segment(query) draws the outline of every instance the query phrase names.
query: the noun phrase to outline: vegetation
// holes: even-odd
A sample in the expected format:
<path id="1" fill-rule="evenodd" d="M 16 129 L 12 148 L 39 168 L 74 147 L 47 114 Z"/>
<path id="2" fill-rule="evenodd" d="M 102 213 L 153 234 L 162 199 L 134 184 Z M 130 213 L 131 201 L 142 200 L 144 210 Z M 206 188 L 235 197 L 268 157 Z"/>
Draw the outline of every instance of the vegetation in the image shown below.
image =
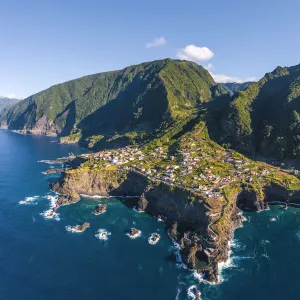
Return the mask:
<path id="1" fill-rule="evenodd" d="M 64 140 L 76 141 L 81 131 L 80 141 L 97 148 L 105 146 L 115 147 L 118 145 L 135 144 L 152 137 L 170 127 L 171 124 L 180 123 L 198 110 L 201 104 L 212 99 L 211 90 L 215 84 L 208 71 L 194 63 L 190 62 L 166 59 L 128 67 L 122 70 L 97 74 L 84 77 L 54 86 L 30 97 L 16 105 L 0 116 L 0 123 L 8 123 L 9 129 L 33 131 L 41 127 L 46 132 L 49 127 L 62 137 L 70 136 Z M 101 135 L 101 139 L 94 138 Z"/>
<path id="2" fill-rule="evenodd" d="M 294 158 L 299 158 L 300 152 L 300 65 L 288 68 L 278 67 L 272 72 L 265 75 L 259 82 L 250 84 L 245 91 L 240 91 L 235 94 L 227 106 L 221 111 L 216 108 L 210 114 L 217 112 L 218 116 L 210 116 L 218 125 L 210 128 L 212 134 L 221 144 L 225 144 L 235 148 L 238 150 L 251 155 L 255 153 L 261 154 L 266 157 L 272 156 L 282 159 L 289 157 Z"/>
<path id="3" fill-rule="evenodd" d="M 165 59 L 127 67 L 123 70 L 90 75 L 51 87 L 22 101 L 0 113 L 0 125 L 8 125 L 9 129 L 20 130 L 57 133 L 63 142 L 80 142 L 90 148 L 96 149 L 154 143 L 158 145 L 169 142 L 173 137 L 177 137 L 188 131 L 201 119 L 205 120 L 210 137 L 227 149 L 233 148 L 249 156 L 259 154 L 265 157 L 288 158 L 298 158 L 300 154 L 300 65 L 288 68 L 279 67 L 255 83 L 232 84 L 216 84 L 206 69 L 192 62 Z"/>
<path id="4" fill-rule="evenodd" d="M 64 137 L 61 137 L 60 139 L 60 143 L 66 143 L 64 144 L 73 143 L 77 143 L 81 138 L 82 137 L 81 132 L 75 132 L 77 133 L 73 133 L 68 136 Z"/>

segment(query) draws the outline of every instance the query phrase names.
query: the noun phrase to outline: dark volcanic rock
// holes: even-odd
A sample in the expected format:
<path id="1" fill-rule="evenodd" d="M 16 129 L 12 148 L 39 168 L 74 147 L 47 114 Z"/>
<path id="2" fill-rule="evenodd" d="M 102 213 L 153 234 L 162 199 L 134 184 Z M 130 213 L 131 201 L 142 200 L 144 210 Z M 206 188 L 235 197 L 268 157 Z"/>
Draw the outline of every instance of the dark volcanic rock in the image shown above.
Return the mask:
<path id="1" fill-rule="evenodd" d="M 72 195 L 60 195 L 58 198 L 57 204 L 59 208 L 59 206 L 61 206 L 70 204 L 78 202 L 80 200 L 80 196 L 78 194 L 74 193 L 70 194 Z"/>
<path id="2" fill-rule="evenodd" d="M 197 256 L 201 257 L 201 253 L 203 249 L 202 245 L 200 244 L 199 239 L 195 233 L 193 232 L 185 232 L 182 237 L 180 243 L 181 241 L 181 249 L 182 247 L 181 253 L 183 262 L 191 269 L 196 269 L 197 267 Z"/>
<path id="3" fill-rule="evenodd" d="M 50 169 L 43 172 L 43 173 L 48 175 L 53 174 L 61 173 L 65 171 L 65 169 L 59 168 L 52 168 L 54 169 Z"/>
<path id="4" fill-rule="evenodd" d="M 142 194 L 142 195 L 139 199 L 138 203 L 137 204 L 137 210 L 143 212 L 141 211 L 146 211 L 148 205 L 148 201 L 146 199 L 144 194 Z"/>
<path id="5" fill-rule="evenodd" d="M 66 227 L 68 231 L 78 232 L 82 232 L 86 230 L 86 229 L 90 227 L 90 224 L 87 222 L 83 223 L 82 225 L 68 226 Z"/>
<path id="6" fill-rule="evenodd" d="M 217 266 L 214 266 L 208 269 L 204 272 L 205 274 L 206 281 L 207 280 L 211 282 L 218 282 L 219 278 L 218 277 L 219 272 Z"/>
<path id="7" fill-rule="evenodd" d="M 170 229 L 170 233 L 173 238 L 177 238 L 178 233 L 177 228 L 178 230 L 178 224 L 177 222 L 173 222 L 173 224 L 172 224 Z"/>
<path id="8" fill-rule="evenodd" d="M 93 214 L 98 215 L 102 214 L 106 212 L 106 205 L 104 204 L 100 204 L 94 209 Z"/>
<path id="9" fill-rule="evenodd" d="M 195 287 L 194 286 L 193 291 L 196 296 L 196 300 L 201 300 L 200 294 L 199 290 Z"/>
<path id="10" fill-rule="evenodd" d="M 141 231 L 135 228 L 131 228 L 128 234 L 129 237 L 133 239 L 134 239 L 140 236 L 141 235 Z"/>
<path id="11" fill-rule="evenodd" d="M 254 191 L 250 191 L 244 190 L 238 195 L 237 204 L 242 210 L 257 211 L 261 211 L 263 208 L 263 202 L 259 197 Z"/>

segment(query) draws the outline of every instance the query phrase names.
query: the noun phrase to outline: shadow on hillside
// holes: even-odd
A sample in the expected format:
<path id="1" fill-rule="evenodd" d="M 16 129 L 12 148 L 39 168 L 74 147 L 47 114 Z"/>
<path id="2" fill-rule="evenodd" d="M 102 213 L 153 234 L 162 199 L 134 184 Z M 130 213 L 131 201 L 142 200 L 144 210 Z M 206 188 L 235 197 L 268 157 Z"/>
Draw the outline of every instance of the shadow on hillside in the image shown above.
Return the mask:
<path id="1" fill-rule="evenodd" d="M 72 102 L 68 104 L 63 112 L 57 115 L 56 122 L 65 122 L 65 126 L 64 126 L 60 135 L 62 136 L 66 136 L 69 135 L 76 121 L 76 112 L 75 101 L 72 101 Z"/>
<path id="2" fill-rule="evenodd" d="M 147 80 L 139 80 L 137 79 L 128 85 L 126 89 L 120 92 L 116 98 L 111 100 L 103 106 L 85 118 L 76 127 L 82 131 L 82 136 L 81 143 L 85 143 L 85 138 L 91 136 L 104 135 L 103 139 L 97 143 L 96 148 L 113 148 L 127 145 L 131 143 L 130 134 L 135 132 L 143 132 L 150 133 L 157 129 L 165 119 L 168 113 L 168 102 L 162 85 L 158 85 L 151 89 L 147 88 L 151 83 Z M 124 136 L 124 134 L 129 134 L 128 136 Z M 114 136 L 113 140 L 110 138 Z"/>

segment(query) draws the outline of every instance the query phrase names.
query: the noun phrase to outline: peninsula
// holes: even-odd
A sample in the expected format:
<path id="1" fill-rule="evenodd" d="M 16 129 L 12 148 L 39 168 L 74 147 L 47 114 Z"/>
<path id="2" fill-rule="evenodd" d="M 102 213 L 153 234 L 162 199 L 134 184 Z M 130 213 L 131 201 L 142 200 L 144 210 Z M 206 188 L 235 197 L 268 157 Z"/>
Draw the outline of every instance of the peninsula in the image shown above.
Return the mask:
<path id="1" fill-rule="evenodd" d="M 217 282 L 219 273 L 218 268 L 218 263 L 228 260 L 229 242 L 232 238 L 235 228 L 241 225 L 242 219 L 241 209 L 246 210 L 257 211 L 268 208 L 268 202 L 278 201 L 291 204 L 300 204 L 300 181 L 292 172 L 288 172 L 261 162 L 255 162 L 233 150 L 225 149 L 212 141 L 209 137 L 204 122 L 199 122 L 192 129 L 181 135 L 164 143 L 162 138 L 140 147 L 130 146 L 111 150 L 104 150 L 89 154 L 83 154 L 76 158 L 76 167 L 66 170 L 59 181 L 51 186 L 55 191 L 66 196 L 60 196 L 70 203 L 77 202 L 81 194 L 105 196 L 138 196 L 136 203 L 136 209 L 158 217 L 163 215 L 166 219 L 166 224 L 170 231 L 170 236 L 180 244 L 182 260 L 190 268 L 205 274 L 207 280 Z"/>
<path id="2" fill-rule="evenodd" d="M 269 203 L 282 203 L 286 206 L 300 204 L 300 181 L 296 167 L 300 152 L 300 112 L 298 103 L 300 99 L 299 81 L 300 77 L 300 66 L 277 68 L 255 83 L 223 85 L 215 83 L 208 71 L 193 62 L 166 59 L 128 67 L 122 70 L 91 75 L 54 86 L 45 91 L 33 95 L 0 113 L 0 126 L 20 133 L 39 134 L 57 136 L 61 143 L 79 143 L 93 152 L 70 157 L 67 168 L 50 171 L 45 173 L 62 172 L 60 179 L 51 188 L 60 194 L 58 206 L 73 203 L 80 200 L 80 195 L 117 196 L 134 196 L 137 211 L 144 211 L 156 217 L 165 219 L 171 238 L 180 245 L 182 261 L 190 268 L 204 274 L 207 280 L 217 283 L 219 275 L 218 264 L 228 259 L 229 243 L 235 230 L 242 222 L 242 210 L 257 211 L 268 208 Z M 94 214 L 101 214 L 107 209 L 103 206 L 95 209 Z M 272 110 L 266 108 L 272 105 Z"/>

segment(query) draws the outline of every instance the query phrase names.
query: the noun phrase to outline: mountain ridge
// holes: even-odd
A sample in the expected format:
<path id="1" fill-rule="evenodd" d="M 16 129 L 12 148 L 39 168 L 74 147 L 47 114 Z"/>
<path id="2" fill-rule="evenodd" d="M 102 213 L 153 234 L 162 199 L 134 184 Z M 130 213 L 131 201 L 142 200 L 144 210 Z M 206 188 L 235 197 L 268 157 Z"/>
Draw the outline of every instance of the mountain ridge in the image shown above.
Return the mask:
<path id="1" fill-rule="evenodd" d="M 300 155 L 300 102 L 299 97 L 300 65 L 289 67 L 277 67 L 256 82 L 217 84 L 206 69 L 192 62 L 168 59 L 164 59 L 130 66 L 119 70 L 88 75 L 53 86 L 29 97 L 10 108 L 5 109 L 0 115 L 0 127 L 27 133 L 59 136 L 63 143 L 81 142 L 84 146 L 100 148 L 145 142 L 162 135 L 164 131 L 183 126 L 206 109 L 207 124 L 211 137 L 220 144 L 230 147 L 250 156 L 259 155 L 276 157 L 282 159 L 289 157 L 296 158 Z"/>
<path id="2" fill-rule="evenodd" d="M 37 134 L 58 135 L 63 137 L 69 136 L 77 141 L 79 137 L 84 137 L 120 134 L 146 135 L 177 120 L 186 118 L 204 102 L 211 100 L 212 96 L 211 88 L 216 85 L 213 79 L 206 69 L 192 62 L 164 59 L 127 67 L 121 70 L 95 74 L 86 76 L 50 87 L 50 88 L 29 97 L 0 116 L 0 125 L 9 129 Z"/>
<path id="3" fill-rule="evenodd" d="M 219 123 L 220 133 L 217 140 L 222 144 L 227 144 L 244 153 L 251 155 L 260 154 L 266 156 L 278 157 L 282 159 L 289 157 L 295 158 L 299 157 L 300 151 L 300 141 L 299 137 L 300 129 L 299 119 L 300 107 L 300 65 L 289 67 L 278 67 L 271 72 L 265 74 L 265 76 L 257 82 L 249 85 L 244 91 L 240 91 L 235 94 L 226 108 L 221 114 L 218 123 Z"/>

